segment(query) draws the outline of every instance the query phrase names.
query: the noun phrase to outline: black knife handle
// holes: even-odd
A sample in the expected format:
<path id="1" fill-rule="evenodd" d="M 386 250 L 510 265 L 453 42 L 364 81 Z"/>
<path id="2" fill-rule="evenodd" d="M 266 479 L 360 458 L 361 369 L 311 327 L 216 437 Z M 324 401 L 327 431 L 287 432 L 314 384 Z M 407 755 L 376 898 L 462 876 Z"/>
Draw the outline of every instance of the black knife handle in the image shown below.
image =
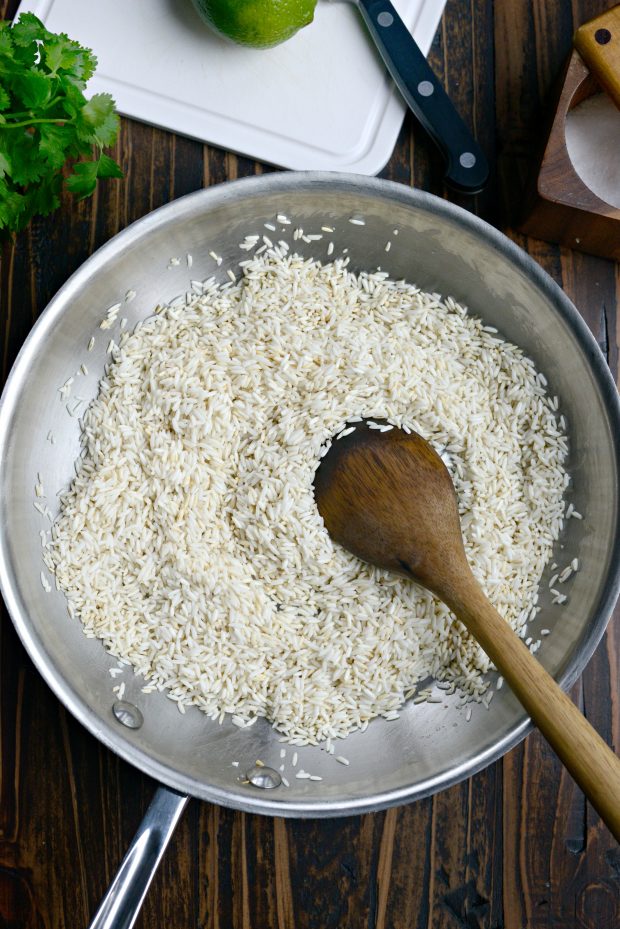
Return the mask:
<path id="1" fill-rule="evenodd" d="M 485 186 L 489 172 L 486 157 L 457 112 L 412 36 L 389 0 L 356 0 L 364 20 L 391 75 L 410 108 L 443 153 L 447 162 L 446 183 L 459 191 L 472 194 L 478 192 Z"/>

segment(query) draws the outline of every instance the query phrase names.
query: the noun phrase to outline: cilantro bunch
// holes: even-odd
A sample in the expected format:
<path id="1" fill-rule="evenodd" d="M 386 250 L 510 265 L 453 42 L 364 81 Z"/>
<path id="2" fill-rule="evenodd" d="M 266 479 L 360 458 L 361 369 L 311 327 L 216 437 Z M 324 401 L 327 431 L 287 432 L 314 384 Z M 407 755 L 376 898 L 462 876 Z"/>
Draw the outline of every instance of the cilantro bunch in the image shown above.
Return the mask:
<path id="1" fill-rule="evenodd" d="M 14 25 L 4 21 L 0 22 L 0 230 L 11 233 L 23 229 L 35 214 L 46 215 L 58 207 L 63 183 L 78 200 L 93 194 L 99 178 L 124 176 L 118 164 L 101 150 L 114 143 L 118 132 L 119 122 L 113 98 L 108 94 L 96 94 L 88 101 L 83 94 L 87 83 L 98 63 L 92 52 L 66 36 L 48 32 L 36 16 L 25 12 Z M 64 171 L 67 161 L 71 167 Z"/>

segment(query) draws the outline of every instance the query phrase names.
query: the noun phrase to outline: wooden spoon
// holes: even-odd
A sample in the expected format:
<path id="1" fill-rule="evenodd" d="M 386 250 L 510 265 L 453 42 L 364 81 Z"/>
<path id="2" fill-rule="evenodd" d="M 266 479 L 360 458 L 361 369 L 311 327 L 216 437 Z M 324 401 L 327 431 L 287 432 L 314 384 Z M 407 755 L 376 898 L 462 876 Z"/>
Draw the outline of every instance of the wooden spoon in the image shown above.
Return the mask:
<path id="1" fill-rule="evenodd" d="M 333 442 L 316 473 L 314 485 L 316 503 L 331 538 L 365 561 L 416 580 L 443 600 L 481 645 L 614 835 L 620 842 L 620 761 L 487 599 L 469 566 L 462 541 L 456 494 L 449 473 L 440 457 L 421 436 L 394 428 L 383 432 L 362 421 L 351 434 Z"/>

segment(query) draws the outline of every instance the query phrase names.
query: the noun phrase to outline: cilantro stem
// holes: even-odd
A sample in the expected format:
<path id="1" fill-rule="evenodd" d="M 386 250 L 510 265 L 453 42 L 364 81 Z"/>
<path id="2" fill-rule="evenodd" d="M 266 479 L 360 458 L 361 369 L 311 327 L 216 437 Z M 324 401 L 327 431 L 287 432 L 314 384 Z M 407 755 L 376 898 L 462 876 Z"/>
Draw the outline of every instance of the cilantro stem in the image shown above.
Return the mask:
<path id="1" fill-rule="evenodd" d="M 15 119 L 26 117 L 34 118 L 34 114 L 32 110 L 27 111 L 4 113 L 2 114 L 6 120 Z M 50 109 L 59 99 L 58 95 L 56 95 L 46 104 L 40 108 L 42 113 L 43 112 Z"/>
<path id="2" fill-rule="evenodd" d="M 54 123 L 59 125 L 63 125 L 71 122 L 71 119 L 48 118 L 44 119 L 34 119 L 26 120 L 15 123 L 10 123 L 2 124 L 2 129 L 10 129 L 26 127 L 36 124 L 47 124 Z"/>

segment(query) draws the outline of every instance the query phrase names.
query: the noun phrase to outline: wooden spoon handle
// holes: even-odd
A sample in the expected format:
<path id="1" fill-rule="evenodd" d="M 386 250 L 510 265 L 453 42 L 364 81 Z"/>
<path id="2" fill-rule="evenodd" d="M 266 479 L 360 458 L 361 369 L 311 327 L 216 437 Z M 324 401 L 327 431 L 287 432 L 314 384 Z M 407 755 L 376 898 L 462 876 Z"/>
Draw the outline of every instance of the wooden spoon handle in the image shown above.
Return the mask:
<path id="1" fill-rule="evenodd" d="M 476 580 L 471 575 L 451 597 L 445 597 L 447 603 L 476 639 L 492 660 L 528 713 L 602 818 L 616 839 L 620 842 L 620 760 L 524 644 L 508 624 L 497 612 L 485 596 Z"/>

